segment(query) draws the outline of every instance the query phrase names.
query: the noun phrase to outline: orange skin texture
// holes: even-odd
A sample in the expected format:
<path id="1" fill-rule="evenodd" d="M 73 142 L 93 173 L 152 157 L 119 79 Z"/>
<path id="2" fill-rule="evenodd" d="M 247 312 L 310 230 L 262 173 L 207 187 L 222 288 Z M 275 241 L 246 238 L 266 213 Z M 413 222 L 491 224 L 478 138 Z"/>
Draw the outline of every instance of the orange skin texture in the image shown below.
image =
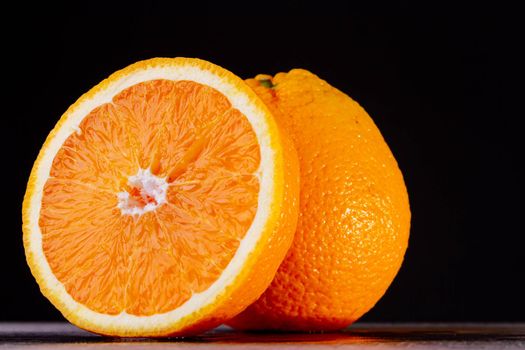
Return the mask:
<path id="1" fill-rule="evenodd" d="M 408 243 L 411 215 L 406 187 L 396 161 L 374 122 L 362 107 L 348 96 L 306 70 L 295 69 L 287 73 L 280 73 L 275 76 L 261 75 L 246 81 L 268 106 L 280 124 L 290 135 L 298 152 L 300 168 L 300 214 L 293 243 L 270 286 L 257 301 L 228 323 L 233 327 L 246 330 L 269 329 L 300 331 L 338 330 L 347 327 L 373 307 L 386 291 L 400 268 Z M 261 80 L 270 80 L 274 87 L 262 85 Z"/>

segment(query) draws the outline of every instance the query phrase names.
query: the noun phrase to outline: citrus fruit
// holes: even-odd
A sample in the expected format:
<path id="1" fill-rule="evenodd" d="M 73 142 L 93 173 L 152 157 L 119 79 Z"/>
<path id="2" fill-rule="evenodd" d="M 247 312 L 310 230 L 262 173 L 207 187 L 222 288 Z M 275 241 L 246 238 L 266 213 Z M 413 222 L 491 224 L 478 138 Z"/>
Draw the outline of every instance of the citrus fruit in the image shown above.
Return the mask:
<path id="1" fill-rule="evenodd" d="M 85 94 L 65 112 L 45 141 L 31 172 L 23 205 L 24 245 L 28 264 L 42 292 L 72 323 L 96 333 L 121 336 L 157 336 L 190 334 L 213 327 L 238 313 L 257 298 L 269 284 L 293 239 L 298 213 L 298 163 L 291 143 L 281 131 L 267 108 L 245 82 L 231 73 L 206 61 L 185 58 L 159 59 L 141 61 L 115 73 Z"/>
<path id="2" fill-rule="evenodd" d="M 276 329 L 306 331 L 341 329 L 349 325 L 374 306 L 389 286 L 401 265 L 409 237 L 410 214 L 408 198 L 402 175 L 394 158 L 378 129 L 365 110 L 349 97 L 306 70 L 295 69 L 287 73 L 280 73 L 275 76 L 261 75 L 246 81 L 269 107 L 293 140 L 299 157 L 301 182 L 300 191 L 300 215 L 293 244 L 270 286 L 256 302 L 229 323 L 241 329 Z"/>

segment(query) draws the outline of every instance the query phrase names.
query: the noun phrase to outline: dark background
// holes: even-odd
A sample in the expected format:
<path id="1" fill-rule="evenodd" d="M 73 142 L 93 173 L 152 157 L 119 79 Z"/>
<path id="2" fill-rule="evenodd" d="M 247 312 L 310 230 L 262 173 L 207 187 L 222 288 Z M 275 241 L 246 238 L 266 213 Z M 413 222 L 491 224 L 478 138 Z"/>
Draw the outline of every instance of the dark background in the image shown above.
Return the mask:
<path id="1" fill-rule="evenodd" d="M 5 16 L 16 16 L 18 25 L 4 29 L 4 86 L 9 90 L 2 103 L 2 141 L 5 158 L 2 188 L 5 220 L 0 238 L 2 273 L 0 320 L 62 320 L 61 316 L 41 294 L 25 263 L 21 237 L 21 204 L 31 166 L 46 136 L 63 112 L 83 93 L 115 71 L 136 61 L 158 56 L 183 56 L 204 58 L 224 67 L 243 77 L 252 77 L 259 73 L 275 73 L 297 67 L 309 69 L 357 100 L 373 117 L 395 155 L 404 174 L 410 197 L 413 216 L 410 243 L 402 269 L 385 296 L 362 320 L 373 321 L 525 321 L 524 250 L 524 170 L 522 118 L 523 82 L 518 80 L 517 71 L 522 61 L 517 55 L 523 41 L 518 20 L 497 14 L 490 9 L 478 14 L 475 7 L 462 16 L 451 9 L 414 11 L 407 5 L 383 7 L 373 10 L 347 6 L 331 7 L 308 7 L 292 1 L 269 9 L 255 9 L 227 15 L 221 5 L 203 4 L 199 11 L 180 10 L 176 5 L 166 6 L 154 2 L 124 11 L 109 11 L 101 16 L 99 7 L 70 8 L 56 7 L 54 17 L 43 15 L 39 10 L 4 12 Z"/>

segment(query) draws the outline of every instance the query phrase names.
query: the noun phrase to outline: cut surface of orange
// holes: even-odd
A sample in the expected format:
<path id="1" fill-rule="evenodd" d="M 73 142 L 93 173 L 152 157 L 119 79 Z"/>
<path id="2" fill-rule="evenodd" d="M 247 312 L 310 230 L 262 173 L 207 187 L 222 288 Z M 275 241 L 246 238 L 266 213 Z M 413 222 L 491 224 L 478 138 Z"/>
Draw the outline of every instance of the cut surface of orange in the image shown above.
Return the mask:
<path id="1" fill-rule="evenodd" d="M 137 63 L 115 73 L 79 99 L 62 117 L 42 147 L 30 177 L 23 208 L 24 243 L 28 263 L 44 295 L 74 324 L 97 333 L 124 336 L 160 336 L 192 333 L 212 327 L 240 312 L 260 295 L 271 281 L 292 240 L 298 213 L 298 164 L 294 149 L 265 106 L 243 81 L 224 69 L 202 60 L 177 58 L 173 59 L 154 59 Z"/>

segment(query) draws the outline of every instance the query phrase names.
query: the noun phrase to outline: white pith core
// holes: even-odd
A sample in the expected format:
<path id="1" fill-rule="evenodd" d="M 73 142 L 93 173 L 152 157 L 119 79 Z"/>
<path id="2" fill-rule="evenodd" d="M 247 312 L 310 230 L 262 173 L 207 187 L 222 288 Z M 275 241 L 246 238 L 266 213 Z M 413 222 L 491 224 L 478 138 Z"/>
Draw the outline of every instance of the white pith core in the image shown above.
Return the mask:
<path id="1" fill-rule="evenodd" d="M 122 191 L 117 194 L 118 198 L 118 207 L 123 215 L 141 215 L 147 212 L 152 211 L 166 202 L 166 195 L 168 187 L 168 184 L 165 178 L 158 177 L 152 174 L 149 169 L 139 169 L 137 174 L 128 178 L 128 182 L 129 190 Z"/>

